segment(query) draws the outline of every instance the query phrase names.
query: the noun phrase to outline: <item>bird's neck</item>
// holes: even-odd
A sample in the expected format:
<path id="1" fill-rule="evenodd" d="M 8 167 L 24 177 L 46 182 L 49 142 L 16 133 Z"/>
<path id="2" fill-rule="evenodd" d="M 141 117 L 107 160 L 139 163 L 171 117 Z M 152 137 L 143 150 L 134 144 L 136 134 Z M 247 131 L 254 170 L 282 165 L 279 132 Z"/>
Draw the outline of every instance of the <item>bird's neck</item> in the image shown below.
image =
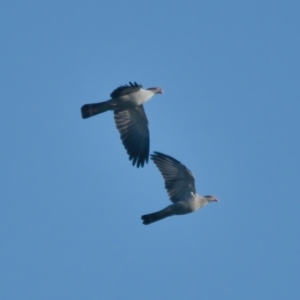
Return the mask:
<path id="1" fill-rule="evenodd" d="M 199 195 L 197 195 L 197 200 L 199 204 L 199 208 L 204 206 L 208 204 L 208 200 L 206 198 Z"/>
<path id="2" fill-rule="evenodd" d="M 143 98 L 143 102 L 145 102 L 151 99 L 155 94 L 152 90 L 148 90 L 142 89 L 139 92 L 139 96 L 140 96 L 142 100 Z"/>

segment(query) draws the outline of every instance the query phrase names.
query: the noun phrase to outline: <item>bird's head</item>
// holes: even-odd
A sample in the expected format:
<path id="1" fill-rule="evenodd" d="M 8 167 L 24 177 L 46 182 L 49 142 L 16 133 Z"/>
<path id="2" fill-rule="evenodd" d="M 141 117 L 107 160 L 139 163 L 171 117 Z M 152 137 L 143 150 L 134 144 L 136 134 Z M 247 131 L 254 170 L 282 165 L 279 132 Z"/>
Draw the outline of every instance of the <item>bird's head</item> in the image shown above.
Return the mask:
<path id="1" fill-rule="evenodd" d="M 153 91 L 154 94 L 163 94 L 163 90 L 161 88 L 157 87 L 153 87 L 151 88 L 146 89 L 152 91 Z"/>
<path id="2" fill-rule="evenodd" d="M 208 196 L 204 196 L 204 197 L 209 203 L 212 202 L 218 202 L 219 201 L 216 197 L 209 195 Z"/>

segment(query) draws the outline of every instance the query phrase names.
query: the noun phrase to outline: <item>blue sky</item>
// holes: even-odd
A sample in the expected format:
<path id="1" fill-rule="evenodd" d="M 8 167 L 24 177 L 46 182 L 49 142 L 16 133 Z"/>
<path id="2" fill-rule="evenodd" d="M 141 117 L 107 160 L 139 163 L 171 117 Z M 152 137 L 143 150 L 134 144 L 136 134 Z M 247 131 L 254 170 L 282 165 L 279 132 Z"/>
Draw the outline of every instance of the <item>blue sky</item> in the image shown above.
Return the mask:
<path id="1" fill-rule="evenodd" d="M 0 3 L 0 72 L 1 126 L 0 251 L 0 293 L 2 299 L 211 299 L 300 299 L 300 199 L 299 84 L 300 80 L 299 3 L 295 1 L 89 1 L 11 1 Z M 215 194 L 220 200 L 193 214 L 166 219 L 148 226 L 143 226 L 140 216 L 163 208 L 170 203 L 164 188 L 162 177 L 151 161 L 143 170 L 132 167 L 124 150 L 110 112 L 87 120 L 81 119 L 80 108 L 83 104 L 107 100 L 113 88 L 134 80 L 146 87 L 158 86 L 163 88 L 164 94 L 155 97 L 144 106 L 150 123 L 151 151 L 161 151 L 183 162 L 194 173 L 198 194 Z"/>

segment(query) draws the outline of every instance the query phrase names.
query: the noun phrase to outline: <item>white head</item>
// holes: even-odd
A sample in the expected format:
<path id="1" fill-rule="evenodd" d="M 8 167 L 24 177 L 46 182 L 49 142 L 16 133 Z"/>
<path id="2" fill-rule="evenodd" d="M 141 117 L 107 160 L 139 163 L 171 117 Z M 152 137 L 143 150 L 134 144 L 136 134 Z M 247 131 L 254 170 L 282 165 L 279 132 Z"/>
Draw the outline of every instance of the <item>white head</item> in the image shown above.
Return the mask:
<path id="1" fill-rule="evenodd" d="M 146 89 L 154 92 L 154 94 L 163 94 L 163 90 L 161 88 L 157 87 L 154 87 Z"/>
<path id="2" fill-rule="evenodd" d="M 214 196 L 209 195 L 207 196 L 202 197 L 205 198 L 208 202 L 209 203 L 214 202 L 218 202 L 219 201 L 218 198 L 217 198 Z"/>

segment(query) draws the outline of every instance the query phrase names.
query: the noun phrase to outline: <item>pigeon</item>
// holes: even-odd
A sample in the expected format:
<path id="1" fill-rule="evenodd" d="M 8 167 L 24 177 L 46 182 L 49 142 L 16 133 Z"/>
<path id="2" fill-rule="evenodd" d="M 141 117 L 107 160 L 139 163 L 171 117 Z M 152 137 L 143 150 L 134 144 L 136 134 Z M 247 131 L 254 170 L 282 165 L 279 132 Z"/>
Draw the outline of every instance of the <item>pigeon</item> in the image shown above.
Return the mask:
<path id="1" fill-rule="evenodd" d="M 114 118 L 116 126 L 119 131 L 122 142 L 129 156 L 129 160 L 132 161 L 132 165 L 138 168 L 143 167 L 145 163 L 148 163 L 149 155 L 149 147 L 150 143 L 149 134 L 148 122 L 146 114 L 144 110 L 143 103 L 151 99 L 154 95 L 163 93 L 162 89 L 158 87 L 143 89 L 141 85 L 134 82 L 129 82 L 129 84 L 118 87 L 110 94 L 111 99 L 103 102 L 91 104 L 86 104 L 81 107 L 82 118 L 85 119 L 107 111 L 114 111 Z"/>
<path id="2" fill-rule="evenodd" d="M 141 218 L 143 220 L 143 224 L 147 225 L 152 223 L 174 215 L 181 215 L 191 213 L 201 208 L 207 204 L 213 202 L 218 202 L 217 198 L 213 196 L 201 196 L 196 193 L 194 176 L 188 168 L 180 162 L 172 157 L 159 152 L 155 152 L 151 156 L 152 159 L 164 178 L 165 183 L 165 187 L 168 193 L 170 201 L 174 203 L 161 210 L 150 214 L 143 215 Z"/>

